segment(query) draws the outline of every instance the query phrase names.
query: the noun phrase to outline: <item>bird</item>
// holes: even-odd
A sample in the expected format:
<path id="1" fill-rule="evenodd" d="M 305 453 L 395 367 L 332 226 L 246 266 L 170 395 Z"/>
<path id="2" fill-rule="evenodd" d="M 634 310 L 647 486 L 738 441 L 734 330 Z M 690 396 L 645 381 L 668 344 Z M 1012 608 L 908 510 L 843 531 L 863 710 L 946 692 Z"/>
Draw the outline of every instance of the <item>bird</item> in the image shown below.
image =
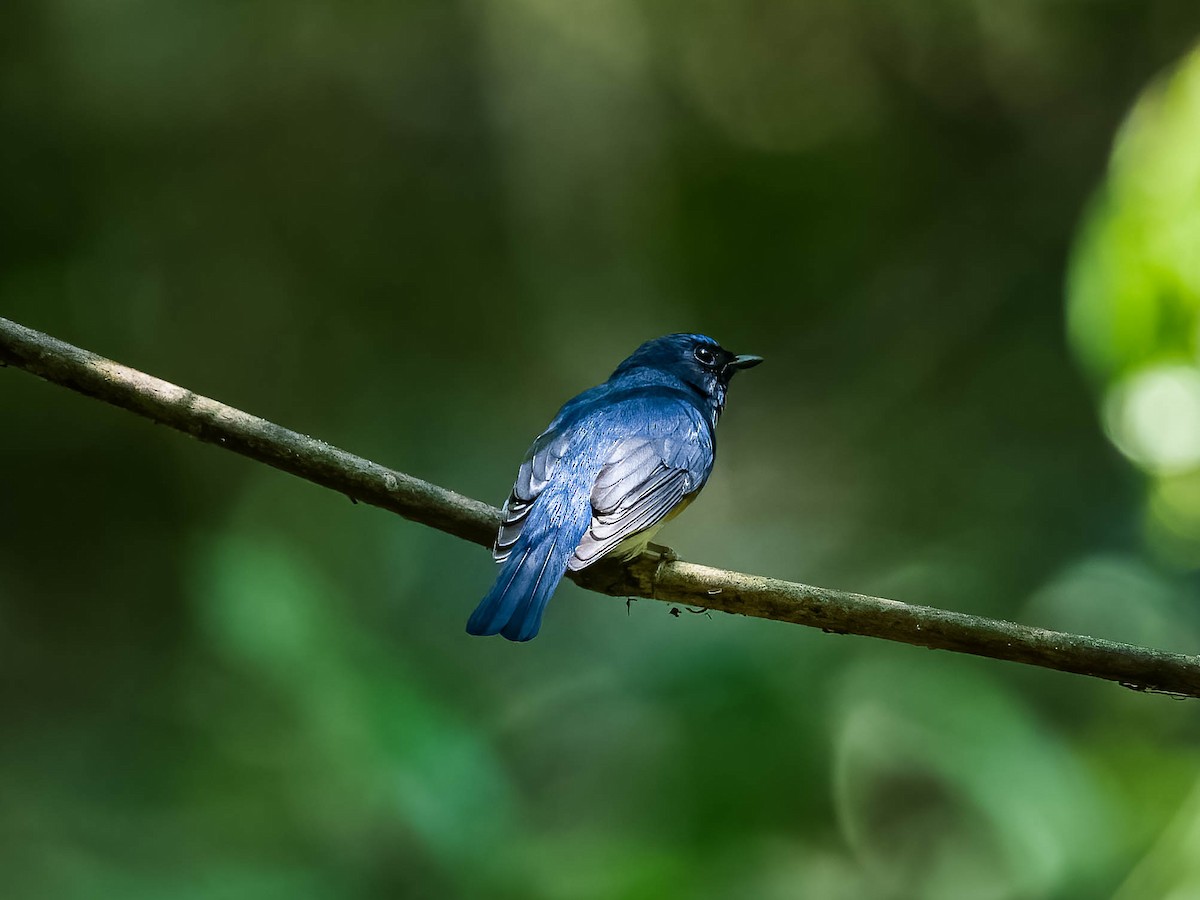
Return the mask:
<path id="1" fill-rule="evenodd" d="M 466 631 L 472 635 L 499 635 L 522 643 L 537 636 L 547 603 L 567 571 L 578 571 L 605 557 L 628 560 L 640 554 L 660 527 L 688 506 L 704 486 L 715 462 L 715 431 L 733 374 L 763 362 L 761 356 L 733 354 L 704 334 L 676 333 L 646 341 L 618 366 L 608 380 L 570 399 L 528 449 L 504 507 L 492 557 L 501 567 L 493 585 L 468 620 Z"/>

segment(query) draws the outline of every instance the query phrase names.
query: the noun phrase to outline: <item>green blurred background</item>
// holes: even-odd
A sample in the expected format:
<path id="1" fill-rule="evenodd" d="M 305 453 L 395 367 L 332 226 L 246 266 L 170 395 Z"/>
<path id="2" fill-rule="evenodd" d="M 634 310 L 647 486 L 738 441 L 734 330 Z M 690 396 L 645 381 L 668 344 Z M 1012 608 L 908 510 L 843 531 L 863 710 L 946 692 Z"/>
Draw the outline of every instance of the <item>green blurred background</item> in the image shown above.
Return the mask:
<path id="1" fill-rule="evenodd" d="M 566 397 L 600 380 L 643 339 L 673 330 L 704 331 L 769 363 L 737 380 L 722 427 L 721 460 L 703 498 L 662 535 L 685 559 L 1188 652 L 1200 648 L 1200 5 L 1193 0 L 913 0 L 909 2 L 545 0 L 383 3 L 7 0 L 0 14 L 0 314 L 439 484 L 498 504 L 529 441 Z M 494 574 L 484 551 L 9 370 L 0 373 L 0 878 L 5 898 L 815 898 L 1163 898 L 1200 897 L 1200 706 L 1062 674 L 728 616 L 672 615 L 661 603 L 625 604 L 563 585 L 532 645 L 468 638 L 462 624 Z"/>

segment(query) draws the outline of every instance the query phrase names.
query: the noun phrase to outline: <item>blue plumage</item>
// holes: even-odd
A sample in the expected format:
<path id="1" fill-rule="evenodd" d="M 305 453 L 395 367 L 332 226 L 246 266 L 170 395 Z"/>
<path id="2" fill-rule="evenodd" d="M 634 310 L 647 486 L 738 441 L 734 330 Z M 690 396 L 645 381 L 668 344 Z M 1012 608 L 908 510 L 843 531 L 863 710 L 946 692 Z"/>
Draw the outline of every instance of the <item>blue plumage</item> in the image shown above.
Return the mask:
<path id="1" fill-rule="evenodd" d="M 467 632 L 477 635 L 500 634 L 513 641 L 526 641 L 537 635 L 546 604 L 566 571 L 581 569 L 607 555 L 630 557 L 639 554 L 658 527 L 695 497 L 710 475 L 715 455 L 715 429 L 733 373 L 761 362 L 760 356 L 735 356 L 704 335 L 674 334 L 646 342 L 617 368 L 608 381 L 569 400 L 528 451 L 509 497 L 493 552 L 502 567 L 495 583 L 468 620 Z"/>

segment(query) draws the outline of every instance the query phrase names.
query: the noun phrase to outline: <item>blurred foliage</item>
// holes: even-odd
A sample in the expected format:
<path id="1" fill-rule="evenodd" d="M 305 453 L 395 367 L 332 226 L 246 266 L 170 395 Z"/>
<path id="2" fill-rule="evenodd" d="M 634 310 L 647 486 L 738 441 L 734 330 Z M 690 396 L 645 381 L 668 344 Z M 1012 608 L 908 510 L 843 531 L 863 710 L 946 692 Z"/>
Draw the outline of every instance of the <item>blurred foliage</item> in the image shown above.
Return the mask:
<path id="1" fill-rule="evenodd" d="M 1120 132 L 1106 183 L 1087 219 L 1074 257 L 1070 283 L 1071 341 L 1104 392 L 1105 429 L 1118 448 L 1152 478 L 1144 525 L 1151 548 L 1168 562 L 1188 568 L 1200 568 L 1200 152 L 1200 50 L 1196 50 L 1142 95 Z"/>
<path id="2" fill-rule="evenodd" d="M 1200 397 L 1197 343 L 1200 217 L 1200 7 L 1192 0 L 921 0 L 905 3 L 580 0 L 373 3 L 8 0 L 0 23 L 0 314 L 444 485 L 499 502 L 522 451 L 563 399 L 601 379 L 645 337 L 697 329 L 769 362 L 737 382 L 722 429 L 720 462 L 703 498 L 662 535 L 688 559 L 1192 652 L 1200 645 Z M 1194 706 L 1069 676 L 731 617 L 671 616 L 662 604 L 612 602 L 564 584 L 533 644 L 467 638 L 462 623 L 493 577 L 486 553 L 13 372 L 1 372 L 0 585 L 0 862 L 6 898 L 815 898 L 1179 898 L 1197 891 L 1200 720 Z"/>

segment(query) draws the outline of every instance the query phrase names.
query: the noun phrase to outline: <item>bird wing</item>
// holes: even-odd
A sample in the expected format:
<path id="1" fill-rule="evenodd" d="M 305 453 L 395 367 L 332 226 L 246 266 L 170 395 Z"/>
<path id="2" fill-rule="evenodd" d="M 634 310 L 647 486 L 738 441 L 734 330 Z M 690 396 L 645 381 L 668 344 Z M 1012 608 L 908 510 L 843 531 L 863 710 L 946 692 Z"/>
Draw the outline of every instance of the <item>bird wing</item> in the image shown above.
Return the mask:
<path id="1" fill-rule="evenodd" d="M 569 447 L 571 435 L 569 429 L 557 429 L 557 420 L 534 441 L 520 467 L 516 481 L 502 511 L 502 521 L 493 549 L 494 558 L 498 563 L 507 559 L 522 530 L 531 507 L 550 480 Z"/>
<path id="2" fill-rule="evenodd" d="M 591 497 L 593 512 L 590 526 L 568 562 L 568 569 L 579 570 L 599 559 L 626 539 L 659 523 L 688 496 L 697 492 L 704 484 L 712 467 L 713 444 L 710 426 L 699 411 L 689 403 L 671 402 L 667 408 L 656 407 L 640 432 L 620 439 L 610 452 L 595 481 Z"/>
<path id="3" fill-rule="evenodd" d="M 574 433 L 574 425 L 587 410 L 601 403 L 609 390 L 608 385 L 601 385 L 583 392 L 564 404 L 544 432 L 536 438 L 521 464 L 515 484 L 502 510 L 502 521 L 493 550 L 493 557 L 498 562 L 504 562 L 508 557 L 521 532 L 533 503 L 551 480 L 559 464 L 567 453 Z"/>

